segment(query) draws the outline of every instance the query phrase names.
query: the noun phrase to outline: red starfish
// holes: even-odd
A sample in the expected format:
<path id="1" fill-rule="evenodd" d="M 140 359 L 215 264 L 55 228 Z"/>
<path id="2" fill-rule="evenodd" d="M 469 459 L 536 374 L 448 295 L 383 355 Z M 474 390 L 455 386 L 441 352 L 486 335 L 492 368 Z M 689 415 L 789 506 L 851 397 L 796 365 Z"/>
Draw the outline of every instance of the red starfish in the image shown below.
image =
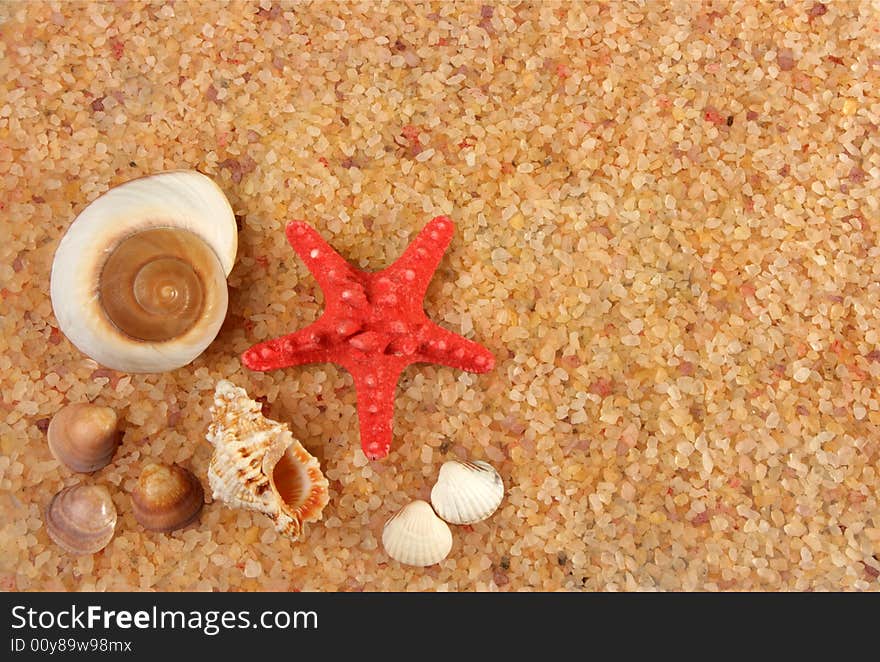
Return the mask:
<path id="1" fill-rule="evenodd" d="M 478 373 L 486 372 L 494 368 L 494 357 L 487 349 L 430 321 L 425 314 L 422 301 L 428 285 L 452 237 L 455 224 L 448 218 L 440 215 L 428 223 L 396 262 L 379 272 L 366 272 L 353 267 L 304 222 L 292 221 L 285 227 L 288 240 L 316 279 L 324 294 L 325 310 L 319 319 L 302 330 L 255 345 L 242 354 L 242 362 L 250 369 L 263 371 L 310 363 L 331 362 L 341 365 L 352 374 L 356 386 L 362 448 L 368 459 L 379 459 L 386 456 L 391 445 L 394 395 L 399 376 L 405 367 L 416 362 L 434 363 Z"/>

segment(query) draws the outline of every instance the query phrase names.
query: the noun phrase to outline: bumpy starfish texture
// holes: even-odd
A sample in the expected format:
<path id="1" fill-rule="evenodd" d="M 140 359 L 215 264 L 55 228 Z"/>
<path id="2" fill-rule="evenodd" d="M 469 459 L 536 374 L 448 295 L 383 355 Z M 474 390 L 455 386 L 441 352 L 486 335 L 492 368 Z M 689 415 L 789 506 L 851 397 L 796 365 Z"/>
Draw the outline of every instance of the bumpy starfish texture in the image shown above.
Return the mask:
<path id="1" fill-rule="evenodd" d="M 286 234 L 290 243 L 316 279 L 324 295 L 326 309 L 318 320 L 304 329 L 253 346 L 242 355 L 243 364 L 253 370 L 265 371 L 312 363 L 331 362 L 343 366 L 352 374 L 356 389 L 362 449 L 370 460 L 385 458 L 391 445 L 394 396 L 400 373 L 410 364 L 420 362 L 439 364 L 477 373 L 487 372 L 494 367 L 494 357 L 487 349 L 430 321 L 423 310 L 423 296 L 454 233 L 454 224 L 448 217 L 439 216 L 429 222 L 396 262 L 379 272 L 366 272 L 355 268 L 326 243 L 316 231 L 304 222 L 292 221 L 287 225 Z"/>

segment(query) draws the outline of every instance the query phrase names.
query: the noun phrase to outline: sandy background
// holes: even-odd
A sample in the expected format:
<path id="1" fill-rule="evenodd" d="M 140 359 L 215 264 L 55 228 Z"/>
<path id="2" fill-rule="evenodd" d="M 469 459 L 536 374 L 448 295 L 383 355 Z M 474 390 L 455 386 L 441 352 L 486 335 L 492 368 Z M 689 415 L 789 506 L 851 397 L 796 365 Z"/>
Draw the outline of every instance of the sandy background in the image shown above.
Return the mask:
<path id="1" fill-rule="evenodd" d="M 418 3 L 60 3 L 4 1 L 0 5 L 0 584 L 2 590 L 877 590 L 880 571 L 880 402 L 880 250 L 877 246 L 880 98 L 879 6 L 870 2 Z M 172 168 L 196 168 L 216 178 L 239 216 L 241 231 L 227 323 L 209 350 L 188 367 L 157 376 L 106 371 L 77 351 L 56 328 L 47 289 L 55 245 L 79 210 L 110 186 L 138 176 Z M 360 451 L 352 379 L 331 364 L 254 374 L 241 366 L 237 355 L 251 344 L 307 325 L 322 309 L 321 291 L 286 242 L 281 228 L 289 218 L 308 219 L 345 257 L 374 270 L 394 260 L 428 219 L 443 212 L 459 226 L 424 303 L 432 320 L 489 346 L 499 360 L 493 373 L 475 376 L 436 366 L 413 366 L 404 373 L 396 400 L 395 445 L 385 461 L 369 463 Z M 214 383 L 227 377 L 262 398 L 322 462 L 332 495 L 323 520 L 295 544 L 279 538 L 265 518 L 209 503 L 197 524 L 169 535 L 144 532 L 133 519 L 128 495 L 145 461 L 180 462 L 204 480 L 211 449 L 204 437 Z M 455 456 L 489 460 L 499 469 L 509 490 L 501 509 L 485 523 L 453 529 L 453 551 L 438 567 L 409 569 L 385 557 L 380 541 L 383 522 L 409 499 L 427 496 L 443 460 Z M 51 458 L 43 429 L 60 405 L 87 400 L 113 406 L 123 419 L 125 437 L 113 463 L 90 477 L 75 475 Z M 109 485 L 120 515 L 111 545 L 92 557 L 69 557 L 50 541 L 42 525 L 42 510 L 60 487 L 82 481 Z"/>

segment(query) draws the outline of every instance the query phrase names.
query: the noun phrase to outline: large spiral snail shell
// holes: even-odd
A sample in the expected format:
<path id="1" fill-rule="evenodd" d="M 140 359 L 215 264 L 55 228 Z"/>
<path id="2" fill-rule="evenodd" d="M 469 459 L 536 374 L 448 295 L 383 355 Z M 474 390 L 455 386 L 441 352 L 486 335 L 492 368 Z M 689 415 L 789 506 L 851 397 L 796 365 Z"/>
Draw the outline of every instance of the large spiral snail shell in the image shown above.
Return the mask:
<path id="1" fill-rule="evenodd" d="M 56 250 L 51 276 L 51 300 L 62 333 L 85 354 L 106 367 L 127 372 L 160 372 L 181 367 L 196 358 L 215 339 L 225 317 L 228 304 L 226 278 L 233 266 L 237 250 L 237 231 L 234 214 L 224 194 L 210 178 L 195 171 L 169 171 L 133 180 L 111 189 L 88 205 L 73 222 Z"/>

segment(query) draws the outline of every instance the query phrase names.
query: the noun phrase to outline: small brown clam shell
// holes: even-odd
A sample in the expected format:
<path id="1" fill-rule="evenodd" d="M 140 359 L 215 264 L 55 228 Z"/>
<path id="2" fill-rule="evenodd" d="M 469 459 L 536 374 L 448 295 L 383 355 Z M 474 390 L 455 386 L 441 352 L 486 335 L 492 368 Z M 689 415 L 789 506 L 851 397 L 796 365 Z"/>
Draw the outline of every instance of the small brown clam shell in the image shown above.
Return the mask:
<path id="1" fill-rule="evenodd" d="M 47 532 L 54 542 L 67 551 L 73 554 L 91 554 L 101 550 L 109 543 L 113 536 L 117 519 L 117 512 L 108 489 L 100 485 L 76 485 L 63 489 L 54 496 L 46 509 L 45 522 Z"/>
<path id="2" fill-rule="evenodd" d="M 65 406 L 55 414 L 47 430 L 48 445 L 54 457 L 73 471 L 84 473 L 91 473 L 107 465 L 118 447 L 121 435 L 117 427 L 118 420 L 116 412 L 111 408 L 89 403 L 76 403 Z"/>
<path id="3" fill-rule="evenodd" d="M 204 503 L 204 491 L 198 479 L 189 471 L 177 465 L 171 465 L 151 463 L 143 468 L 138 482 L 131 495 L 134 516 L 143 527 L 149 530 L 166 532 L 181 528 L 191 523 L 198 515 Z"/>

